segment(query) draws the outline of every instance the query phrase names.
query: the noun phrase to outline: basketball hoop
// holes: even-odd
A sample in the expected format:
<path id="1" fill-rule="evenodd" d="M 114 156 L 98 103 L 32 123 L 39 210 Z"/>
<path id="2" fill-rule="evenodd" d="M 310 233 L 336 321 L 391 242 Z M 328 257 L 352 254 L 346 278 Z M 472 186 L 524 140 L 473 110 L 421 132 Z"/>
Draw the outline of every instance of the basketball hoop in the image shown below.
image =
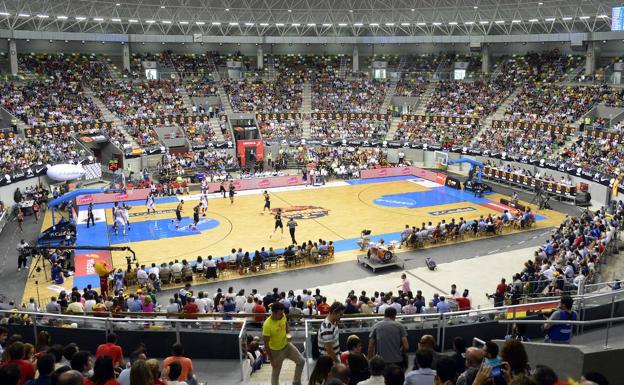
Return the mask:
<path id="1" fill-rule="evenodd" d="M 435 164 L 437 169 L 441 170 L 446 171 L 448 167 L 448 153 L 439 151 L 435 151 L 434 154 Z"/>

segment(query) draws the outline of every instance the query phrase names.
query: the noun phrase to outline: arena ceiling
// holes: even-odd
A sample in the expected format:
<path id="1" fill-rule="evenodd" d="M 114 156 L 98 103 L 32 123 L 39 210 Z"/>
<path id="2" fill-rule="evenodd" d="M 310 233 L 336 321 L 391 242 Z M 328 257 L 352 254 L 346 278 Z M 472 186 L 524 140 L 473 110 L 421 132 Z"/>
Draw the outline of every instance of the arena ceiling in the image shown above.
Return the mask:
<path id="1" fill-rule="evenodd" d="M 622 1 L 570 0 L 517 1 L 507 0 L 427 0 L 423 1 L 391 0 L 129 0 L 0 0 L 0 29 L 38 31 L 129 34 L 240 36 L 310 36 L 337 37 L 350 36 L 491 35 L 536 34 L 590 32 L 605 32 L 610 30 L 612 6 L 622 5 Z"/>

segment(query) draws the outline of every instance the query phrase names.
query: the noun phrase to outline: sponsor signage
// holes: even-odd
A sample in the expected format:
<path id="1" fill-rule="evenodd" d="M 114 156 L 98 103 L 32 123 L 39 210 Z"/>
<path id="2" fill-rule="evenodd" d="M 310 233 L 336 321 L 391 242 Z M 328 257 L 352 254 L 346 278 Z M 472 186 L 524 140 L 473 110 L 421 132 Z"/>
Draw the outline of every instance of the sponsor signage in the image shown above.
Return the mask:
<path id="1" fill-rule="evenodd" d="M 302 120 L 302 113 L 261 113 L 263 114 L 258 113 L 256 116 L 257 121 L 276 121 L 280 122 L 286 120 Z"/>
<path id="2" fill-rule="evenodd" d="M 430 215 L 436 216 L 451 215 L 466 212 L 474 211 L 477 209 L 473 207 L 459 207 L 461 208 L 457 208 L 445 210 L 441 210 L 429 212 Z"/>
<path id="3" fill-rule="evenodd" d="M 345 119 L 348 121 L 364 119 L 377 120 L 381 120 L 390 121 L 392 117 L 391 114 L 369 113 L 352 113 L 330 112 L 319 112 L 310 114 L 312 120 L 323 120 L 321 119 L 340 120 Z"/>
<path id="4" fill-rule="evenodd" d="M 209 121 L 209 116 L 204 114 L 205 115 L 170 115 L 153 118 L 147 118 L 131 119 L 126 122 L 130 127 L 141 126 L 164 125 L 178 125 L 182 126 L 189 125 L 197 123 L 203 123 L 207 124 Z M 218 118 L 220 119 L 227 119 L 225 115 Z"/>
<path id="5" fill-rule="evenodd" d="M 472 125 L 479 125 L 479 119 L 474 117 L 466 116 L 459 116 L 455 117 L 445 116 L 419 115 L 402 115 L 402 121 L 410 121 L 426 123 L 438 123 L 449 124 Z"/>
<path id="6" fill-rule="evenodd" d="M 129 217 L 136 217 L 149 216 L 153 215 L 153 213 L 143 212 L 129 212 Z M 169 209 L 165 210 L 158 210 L 154 213 L 157 214 L 168 214 L 175 213 L 176 210 L 174 209 Z"/>
<path id="7" fill-rule="evenodd" d="M 493 168 L 489 166 L 484 166 L 482 173 L 483 176 L 492 180 L 507 183 L 512 183 L 533 188 L 537 186 L 541 187 L 544 190 L 557 195 L 567 196 L 572 197 L 576 195 L 576 187 L 565 185 L 558 183 L 534 178 L 530 176 L 516 174 Z"/>
<path id="8" fill-rule="evenodd" d="M 24 128 L 24 135 L 28 138 L 41 135 L 64 136 L 75 133 L 86 136 L 95 135 L 100 135 L 102 134 L 101 130 L 105 130 L 111 127 L 111 122 L 92 121 L 78 124 L 66 124 L 49 127 L 42 127 Z"/>
<path id="9" fill-rule="evenodd" d="M 562 133 L 568 135 L 572 135 L 575 133 L 576 129 L 572 127 L 553 124 L 540 123 L 536 122 L 519 121 L 515 121 L 493 120 L 492 123 L 492 127 L 495 128 L 503 127 L 504 128 L 515 128 L 527 130 L 538 131 L 548 131 L 554 133 Z"/>

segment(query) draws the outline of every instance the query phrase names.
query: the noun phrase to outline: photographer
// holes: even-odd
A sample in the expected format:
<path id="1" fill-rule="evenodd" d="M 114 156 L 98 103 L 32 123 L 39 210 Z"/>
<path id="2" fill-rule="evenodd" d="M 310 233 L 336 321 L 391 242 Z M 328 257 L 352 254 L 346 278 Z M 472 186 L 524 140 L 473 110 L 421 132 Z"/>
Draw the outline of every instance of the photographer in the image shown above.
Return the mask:
<path id="1" fill-rule="evenodd" d="M 18 271 L 21 271 L 22 267 L 26 269 L 27 263 L 27 256 L 29 255 L 29 251 L 25 248 L 29 246 L 27 242 L 26 243 L 24 239 L 21 239 L 17 246 L 18 256 Z"/>

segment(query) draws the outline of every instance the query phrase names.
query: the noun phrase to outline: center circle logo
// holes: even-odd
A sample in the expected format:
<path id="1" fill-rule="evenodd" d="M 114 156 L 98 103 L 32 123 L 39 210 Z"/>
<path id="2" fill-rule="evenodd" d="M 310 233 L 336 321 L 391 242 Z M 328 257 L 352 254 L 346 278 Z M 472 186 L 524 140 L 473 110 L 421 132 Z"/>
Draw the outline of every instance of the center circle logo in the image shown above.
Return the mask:
<path id="1" fill-rule="evenodd" d="M 282 211 L 282 215 L 287 218 L 300 219 L 314 219 L 326 216 L 329 214 L 329 210 L 322 207 L 316 206 L 292 206 L 284 208 L 280 208 Z M 275 208 L 270 211 L 274 214 L 277 212 L 277 208 Z"/>

